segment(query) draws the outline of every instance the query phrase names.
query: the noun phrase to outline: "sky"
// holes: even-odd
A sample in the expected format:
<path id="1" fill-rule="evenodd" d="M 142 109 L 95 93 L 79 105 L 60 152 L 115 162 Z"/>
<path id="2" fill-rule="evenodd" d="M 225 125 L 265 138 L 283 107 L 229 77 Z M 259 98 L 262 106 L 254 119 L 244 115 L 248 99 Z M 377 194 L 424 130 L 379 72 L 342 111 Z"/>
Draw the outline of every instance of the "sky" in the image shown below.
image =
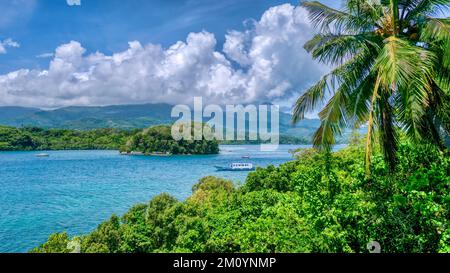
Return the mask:
<path id="1" fill-rule="evenodd" d="M 0 0 L 0 105 L 12 105 L 51 108 L 73 105 L 101 105 L 156 102 L 181 103 L 193 100 L 193 96 L 202 96 L 207 103 L 238 103 L 271 102 L 289 106 L 302 91 L 317 80 L 327 69 L 311 59 L 302 46 L 316 32 L 308 21 L 306 11 L 298 5 L 298 1 L 260 0 L 126 0 Z M 338 1 L 323 1 L 323 3 L 336 7 Z"/>

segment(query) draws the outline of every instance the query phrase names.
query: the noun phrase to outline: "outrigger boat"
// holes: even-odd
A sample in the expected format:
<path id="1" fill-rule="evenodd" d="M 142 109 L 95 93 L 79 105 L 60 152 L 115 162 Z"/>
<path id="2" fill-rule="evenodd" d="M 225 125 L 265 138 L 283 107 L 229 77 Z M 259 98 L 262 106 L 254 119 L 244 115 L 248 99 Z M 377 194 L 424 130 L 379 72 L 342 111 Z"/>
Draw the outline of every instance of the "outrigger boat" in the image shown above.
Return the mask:
<path id="1" fill-rule="evenodd" d="M 252 163 L 233 163 L 229 165 L 231 166 L 225 167 L 219 166 L 215 166 L 218 172 L 219 171 L 252 171 L 256 169 Z"/>

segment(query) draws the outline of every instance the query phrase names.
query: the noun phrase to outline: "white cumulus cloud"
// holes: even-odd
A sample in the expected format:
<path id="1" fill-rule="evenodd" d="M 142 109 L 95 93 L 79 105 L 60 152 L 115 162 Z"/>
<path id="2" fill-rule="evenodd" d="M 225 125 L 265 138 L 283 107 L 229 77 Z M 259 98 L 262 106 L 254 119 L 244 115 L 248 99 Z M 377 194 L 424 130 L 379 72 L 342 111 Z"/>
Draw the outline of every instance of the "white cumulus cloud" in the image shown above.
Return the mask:
<path id="1" fill-rule="evenodd" d="M 10 38 L 9 38 L 2 41 L 0 41 L 0 54 L 6 54 L 7 52 L 7 48 L 9 47 L 16 48 L 20 47 L 20 45 L 19 43 L 15 41 Z"/>
<path id="2" fill-rule="evenodd" d="M 0 75 L 0 105 L 17 105 L 47 107 L 54 107 L 70 105 L 99 105 L 152 102 L 181 103 L 191 103 L 194 96 L 202 96 L 207 103 L 243 103 L 287 100 L 296 96 L 324 72 L 324 68 L 313 61 L 303 48 L 303 44 L 313 36 L 313 30 L 307 19 L 307 12 L 302 8 L 286 4 L 271 8 L 265 12 L 259 21 L 255 21 L 243 31 L 231 31 L 226 35 L 223 50 L 218 51 L 216 37 L 208 32 L 190 33 L 184 41 L 179 41 L 167 48 L 154 44 L 144 45 L 137 41 L 130 42 L 127 50 L 109 55 L 98 52 L 88 54 L 79 42 L 74 41 L 61 45 L 56 49 L 47 70 L 36 70 L 23 69 Z"/>
<path id="3" fill-rule="evenodd" d="M 81 4 L 81 0 L 66 0 L 67 4 L 70 6 L 75 6 L 73 5 L 80 6 Z"/>

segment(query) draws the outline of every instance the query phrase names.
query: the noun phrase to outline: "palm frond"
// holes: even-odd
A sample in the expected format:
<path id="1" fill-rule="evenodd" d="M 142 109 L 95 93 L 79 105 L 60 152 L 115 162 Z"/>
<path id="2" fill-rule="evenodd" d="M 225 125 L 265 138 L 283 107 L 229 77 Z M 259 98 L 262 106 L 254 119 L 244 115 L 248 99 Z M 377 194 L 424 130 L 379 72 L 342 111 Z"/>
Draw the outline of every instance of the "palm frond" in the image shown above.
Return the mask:
<path id="1" fill-rule="evenodd" d="M 381 2 L 377 0 L 346 0 L 345 7 L 346 5 L 347 10 L 353 14 L 359 14 L 357 15 L 365 14 L 378 13 L 382 7 Z"/>
<path id="2" fill-rule="evenodd" d="M 396 163 L 397 135 L 399 129 L 405 130 L 408 137 L 416 141 L 429 141 L 439 146 L 442 142 L 443 135 L 450 135 L 450 18 L 442 19 L 428 17 L 450 7 L 450 0 L 346 0 L 342 10 L 336 10 L 314 1 L 303 2 L 302 6 L 309 10 L 311 22 L 322 31 L 305 44 L 305 48 L 319 62 L 331 65 L 335 68 L 299 98 L 294 109 L 294 122 L 304 118 L 305 112 L 313 110 L 327 99 L 328 93 L 332 94 L 326 105 L 320 113 L 321 125 L 315 134 L 313 140 L 316 147 L 329 149 L 335 143 L 335 137 L 341 134 L 345 127 L 367 124 L 368 132 L 366 143 L 366 172 L 370 175 L 370 163 L 374 140 L 377 135 L 387 163 L 392 171 Z"/>
<path id="3" fill-rule="evenodd" d="M 421 134 L 428 137 L 424 138 L 426 142 L 434 145 L 442 150 L 445 147 L 444 142 L 444 137 L 441 136 L 440 129 L 444 129 L 444 134 L 446 133 L 448 138 L 449 134 L 445 129 L 446 125 L 443 124 L 441 119 L 439 118 L 439 114 L 431 108 L 429 108 L 424 117 L 425 122 L 423 124 L 422 130 Z M 448 118 L 446 122 L 449 122 Z M 448 124 L 447 127 L 448 129 Z"/>
<path id="4" fill-rule="evenodd" d="M 301 6 L 305 8 L 309 11 L 310 16 L 309 17 L 314 26 L 321 29 L 323 31 L 325 31 L 333 29 L 335 32 L 340 33 L 344 31 L 347 33 L 355 33 L 366 30 L 373 29 L 373 24 L 366 19 L 362 18 L 362 16 L 356 16 L 352 14 L 342 11 L 331 8 L 317 1 L 305 1 L 301 2 Z"/>
<path id="5" fill-rule="evenodd" d="M 408 11 L 405 13 L 404 20 L 409 21 L 419 16 L 434 15 L 440 12 L 443 13 L 449 9 L 450 0 L 416 0 L 412 1 L 406 1 L 407 3 L 404 8 Z"/>
<path id="6" fill-rule="evenodd" d="M 311 53 L 315 48 L 319 47 L 328 41 L 337 36 L 331 33 L 326 33 L 324 34 L 317 34 L 311 39 L 304 44 L 304 49 L 309 53 Z"/>
<path id="7" fill-rule="evenodd" d="M 377 107 L 378 121 L 377 123 L 378 127 L 378 133 L 380 140 L 381 148 L 386 162 L 391 172 L 395 170 L 396 163 L 397 161 L 396 154 L 398 146 L 398 137 L 397 128 L 394 115 L 394 109 L 389 101 L 389 92 L 381 92 Z"/>
<path id="8" fill-rule="evenodd" d="M 319 114 L 321 121 L 321 125 L 314 135 L 313 138 L 313 142 L 314 146 L 321 149 L 330 150 L 335 142 L 335 137 L 342 134 L 342 128 L 346 128 L 346 112 L 344 107 L 347 103 L 347 96 L 345 87 L 341 86 L 331 98 L 327 104 L 324 108 Z"/>
<path id="9" fill-rule="evenodd" d="M 373 54 L 374 49 L 368 49 L 366 50 L 362 50 L 351 59 L 342 65 L 336 68 L 328 74 L 323 77 L 320 81 L 310 88 L 301 96 L 300 96 L 295 105 L 293 113 L 293 123 L 296 123 L 304 118 L 305 114 L 306 113 L 315 109 L 318 105 L 324 101 L 326 90 L 328 90 L 331 94 L 335 86 L 339 86 L 346 89 L 347 94 L 351 94 L 353 89 L 357 89 L 361 82 L 366 81 L 366 78 L 370 71 L 374 63 Z M 357 108 L 362 106 L 361 103 Z M 364 99 L 360 102 L 364 103 Z"/>
<path id="10" fill-rule="evenodd" d="M 433 120 L 433 124 L 437 131 L 441 132 L 448 137 L 450 136 L 450 88 L 444 89 L 436 88 L 432 88 L 432 92 L 429 95 L 430 105 L 427 110 L 427 121 Z"/>
<path id="11" fill-rule="evenodd" d="M 323 101 L 325 96 L 325 92 L 328 87 L 328 83 L 327 82 L 330 75 L 325 75 L 321 80 L 311 87 L 301 96 L 300 96 L 295 105 L 293 112 L 293 122 L 294 124 L 298 122 L 304 118 L 306 113 L 315 109 L 319 103 Z"/>
<path id="12" fill-rule="evenodd" d="M 345 23 L 351 15 L 346 13 L 329 7 L 317 1 L 306 1 L 301 3 L 301 6 L 305 8 L 309 11 L 310 15 L 310 19 L 315 26 L 321 28 L 322 30 L 329 29 L 329 27 L 333 22 L 337 25 L 341 25 Z"/>
<path id="13" fill-rule="evenodd" d="M 416 87 L 416 84 L 412 83 L 405 89 L 400 89 L 400 92 L 396 93 L 394 100 L 395 105 L 398 113 L 398 118 L 403 126 L 403 128 L 410 137 L 417 142 L 420 142 L 423 136 L 422 131 L 426 109 L 428 105 L 428 93 L 423 93 L 421 89 Z"/>
<path id="14" fill-rule="evenodd" d="M 426 50 L 426 49 L 414 46 L 409 43 L 394 36 L 387 38 L 384 47 L 377 59 L 375 64 L 380 76 L 382 85 L 391 90 L 396 91 L 399 87 L 401 85 L 405 86 L 412 82 L 418 84 L 420 88 L 429 88 L 429 80 L 433 74 L 434 64 L 436 61 L 436 56 L 431 52 Z"/>
<path id="15" fill-rule="evenodd" d="M 371 33 L 363 33 L 356 35 L 334 35 L 334 37 L 324 37 L 327 41 L 317 43 L 317 44 L 314 48 L 312 44 L 308 44 L 309 48 L 312 49 L 312 55 L 314 59 L 318 59 L 320 62 L 331 65 L 339 65 L 353 57 L 357 53 L 362 51 L 379 50 L 380 48 L 379 44 L 381 43 L 379 37 Z"/>
<path id="16" fill-rule="evenodd" d="M 398 0 L 390 0 L 390 4 L 389 4 L 391 16 L 393 31 L 394 35 L 397 35 L 399 31 L 399 6 Z"/>
<path id="17" fill-rule="evenodd" d="M 354 58 L 332 72 L 338 80 L 341 88 L 346 88 L 347 97 L 349 97 L 348 102 L 345 106 L 347 114 L 347 126 L 357 127 L 365 123 L 368 119 L 369 107 L 369 103 L 376 78 L 372 75 L 373 65 L 374 61 L 370 52 L 366 52 L 356 55 Z"/>
<path id="18" fill-rule="evenodd" d="M 421 33 L 421 39 L 426 41 L 430 41 L 435 40 L 446 42 L 448 44 L 450 40 L 450 19 L 448 18 L 443 19 L 435 18 L 427 18 L 427 21 L 425 26 Z"/>
<path id="19" fill-rule="evenodd" d="M 380 27 L 379 22 L 383 15 L 383 7 L 379 0 L 347 0 L 345 6 L 348 13 L 352 14 L 367 23 L 369 23 L 376 27 Z"/>
<path id="20" fill-rule="evenodd" d="M 426 49 L 411 45 L 407 42 L 395 37 L 390 37 L 386 42 L 385 47 L 377 60 L 377 67 L 383 87 L 390 91 L 390 96 L 395 92 L 395 103 L 399 116 L 399 120 L 403 125 L 408 135 L 417 141 L 422 138 L 421 129 L 423 126 L 425 111 L 429 104 L 428 95 L 431 91 L 432 79 L 436 57 L 433 53 L 426 50 Z"/>
<path id="21" fill-rule="evenodd" d="M 364 80 L 367 75 L 372 71 L 375 61 L 373 57 L 374 55 L 378 55 L 379 47 L 370 48 L 369 47 L 363 48 L 349 60 L 343 64 L 334 69 L 331 73 L 334 78 L 338 79 L 339 84 L 344 84 L 351 88 L 356 88 L 360 82 Z"/>
<path id="22" fill-rule="evenodd" d="M 361 81 L 358 86 L 351 93 L 349 99 L 350 103 L 347 105 L 347 112 L 350 113 L 348 123 L 352 123 L 351 126 L 357 128 L 363 125 L 367 122 L 369 118 L 370 108 L 370 101 L 376 79 L 374 75 L 370 74 Z"/>
<path id="23" fill-rule="evenodd" d="M 442 57 L 442 62 L 443 68 L 447 69 L 446 73 L 448 79 L 448 71 L 450 68 L 450 19 L 427 18 L 427 21 L 421 33 L 421 39 L 426 42 L 432 46 L 438 47 Z"/>
<path id="24" fill-rule="evenodd" d="M 375 109 L 376 105 L 379 95 L 378 95 L 380 87 L 381 78 L 378 74 L 377 78 L 372 94 L 369 113 L 369 118 L 367 126 L 368 128 L 366 140 L 365 157 L 366 176 L 370 175 L 370 170 L 371 158 L 373 146 L 374 131 L 375 113 Z"/>

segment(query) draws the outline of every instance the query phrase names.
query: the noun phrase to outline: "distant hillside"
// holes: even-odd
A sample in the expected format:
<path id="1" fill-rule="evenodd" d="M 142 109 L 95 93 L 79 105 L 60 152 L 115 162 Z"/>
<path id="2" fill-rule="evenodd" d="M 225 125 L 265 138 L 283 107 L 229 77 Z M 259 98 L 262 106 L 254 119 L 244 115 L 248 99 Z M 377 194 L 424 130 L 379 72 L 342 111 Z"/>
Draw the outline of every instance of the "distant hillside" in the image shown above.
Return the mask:
<path id="1" fill-rule="evenodd" d="M 140 105 L 119 105 L 99 107 L 66 107 L 54 110 L 43 110 L 34 108 L 14 107 L 0 107 L 0 125 L 19 127 L 35 126 L 45 128 L 77 129 L 84 130 L 103 128 L 133 129 L 138 128 L 144 128 L 156 125 L 170 124 L 175 120 L 170 117 L 172 105 L 166 104 L 142 104 Z M 302 137 L 309 139 L 321 122 L 316 119 L 308 119 L 301 122 L 294 127 L 291 123 L 291 115 L 286 113 L 280 113 L 280 134 L 288 136 Z"/>
<path id="2" fill-rule="evenodd" d="M 17 127 L 32 126 L 48 128 L 78 129 L 83 130 L 101 128 L 118 128 L 123 129 L 144 128 L 153 125 L 167 124 L 171 123 L 170 113 L 172 106 L 167 104 L 144 104 L 140 105 L 122 105 L 99 107 L 66 107 L 54 110 L 44 110 L 28 108 L 14 107 L 0 107 L 0 125 L 5 125 Z"/>
<path id="3" fill-rule="evenodd" d="M 2 124 L 6 122 L 12 122 L 17 119 L 23 119 L 30 115 L 31 115 L 41 110 L 37 108 L 16 107 L 12 106 L 13 107 L 7 106 L 5 107 L 0 107 L 0 124 Z"/>

